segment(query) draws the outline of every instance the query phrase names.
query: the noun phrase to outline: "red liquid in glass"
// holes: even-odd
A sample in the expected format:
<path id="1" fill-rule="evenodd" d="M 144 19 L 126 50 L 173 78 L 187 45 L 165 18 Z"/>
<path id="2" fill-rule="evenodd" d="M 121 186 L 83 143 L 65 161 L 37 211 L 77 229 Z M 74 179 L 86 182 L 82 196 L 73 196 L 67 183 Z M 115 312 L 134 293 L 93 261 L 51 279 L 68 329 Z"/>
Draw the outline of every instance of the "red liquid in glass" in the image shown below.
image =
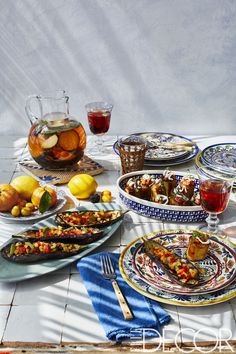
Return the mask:
<path id="1" fill-rule="evenodd" d="M 93 112 L 88 112 L 88 120 L 90 129 L 93 134 L 97 135 L 101 135 L 106 133 L 109 129 L 110 124 L 111 112 L 107 111 L 97 111 Z"/>
<path id="2" fill-rule="evenodd" d="M 226 182 L 220 182 L 208 180 L 207 181 L 201 182 L 200 185 L 200 190 L 201 204 L 204 210 L 208 212 L 220 213 L 224 211 L 226 209 L 228 202 L 231 188 L 230 187 Z"/>

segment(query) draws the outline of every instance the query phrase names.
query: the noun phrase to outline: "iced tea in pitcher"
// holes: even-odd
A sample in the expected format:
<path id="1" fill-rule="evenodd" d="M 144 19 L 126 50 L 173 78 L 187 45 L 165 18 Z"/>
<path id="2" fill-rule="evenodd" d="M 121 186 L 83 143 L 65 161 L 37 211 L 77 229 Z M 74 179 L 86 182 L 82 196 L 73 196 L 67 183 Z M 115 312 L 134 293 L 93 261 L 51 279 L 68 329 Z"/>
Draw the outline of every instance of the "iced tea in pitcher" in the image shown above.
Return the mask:
<path id="1" fill-rule="evenodd" d="M 86 134 L 82 124 L 69 116 L 68 107 L 68 97 L 64 95 L 57 97 L 52 97 L 30 96 L 26 105 L 26 111 L 31 121 L 32 125 L 29 133 L 28 140 L 29 151 L 34 160 L 43 167 L 50 169 L 68 169 L 79 161 L 83 157 L 86 144 Z M 41 112 L 41 119 L 35 119 L 35 116 L 31 112 L 30 106 L 29 106 L 33 99 L 39 100 L 38 101 Z"/>

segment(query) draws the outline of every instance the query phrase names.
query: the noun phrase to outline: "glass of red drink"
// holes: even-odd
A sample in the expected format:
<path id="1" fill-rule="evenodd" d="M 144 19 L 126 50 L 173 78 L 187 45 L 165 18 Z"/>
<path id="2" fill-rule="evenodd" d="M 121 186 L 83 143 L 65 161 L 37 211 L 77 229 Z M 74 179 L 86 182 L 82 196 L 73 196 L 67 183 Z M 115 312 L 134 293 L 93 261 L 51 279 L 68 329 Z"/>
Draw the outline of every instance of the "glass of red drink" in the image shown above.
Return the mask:
<path id="1" fill-rule="evenodd" d="M 97 151 L 99 152 L 103 152 L 103 136 L 108 132 L 110 125 L 111 114 L 113 107 L 114 106 L 110 103 L 104 102 L 93 102 L 86 104 L 85 107 L 87 111 L 88 122 L 91 133 L 93 133 L 96 137 L 96 143 Z"/>
<path id="2" fill-rule="evenodd" d="M 218 222 L 219 224 L 218 214 L 223 213 L 227 207 L 229 201 L 231 190 L 234 180 L 231 176 L 224 173 L 215 172 L 212 166 L 206 166 L 202 165 L 197 167 L 197 171 L 199 179 L 199 189 L 201 201 L 201 206 L 209 215 L 206 220 L 207 224 L 207 228 L 203 227 L 206 231 L 214 233 L 219 233 L 223 234 L 223 232 L 218 229 Z"/>

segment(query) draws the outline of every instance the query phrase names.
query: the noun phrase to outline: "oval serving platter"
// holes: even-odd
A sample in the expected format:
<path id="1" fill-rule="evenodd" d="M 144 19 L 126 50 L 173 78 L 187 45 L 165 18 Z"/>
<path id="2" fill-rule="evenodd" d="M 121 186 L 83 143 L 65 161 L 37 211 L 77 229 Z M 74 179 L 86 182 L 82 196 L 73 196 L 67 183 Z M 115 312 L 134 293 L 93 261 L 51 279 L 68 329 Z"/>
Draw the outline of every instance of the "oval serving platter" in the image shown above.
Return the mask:
<path id="1" fill-rule="evenodd" d="M 205 306 L 223 302 L 236 296 L 236 282 L 234 282 L 236 271 L 236 258 L 235 251 L 231 244 L 223 241 L 215 235 L 211 234 L 211 240 L 212 244 L 208 261 L 196 262 L 202 267 L 209 270 L 209 284 L 207 285 L 207 280 L 204 285 L 206 292 L 196 288 L 196 293 L 192 288 L 186 289 L 183 285 L 180 290 L 180 286 L 172 283 L 171 285 L 167 283 L 168 278 L 164 276 L 164 280 L 160 286 L 155 283 L 158 278 L 158 282 L 163 275 L 162 269 L 157 276 L 158 270 L 155 265 L 149 264 L 148 256 L 144 257 L 141 250 L 142 246 L 142 242 L 141 238 L 134 241 L 127 246 L 122 253 L 119 261 L 119 265 L 121 273 L 126 282 L 137 291 L 144 295 L 160 302 L 182 306 Z M 147 236 L 158 240 L 158 238 L 168 247 L 169 243 L 174 247 L 175 242 L 181 246 L 180 251 L 186 250 L 186 241 L 191 234 L 191 230 L 162 230 Z M 144 271 L 141 271 L 141 266 L 144 266 Z M 217 264 L 214 264 L 217 258 L 218 260 Z M 220 259 L 222 262 L 221 266 L 219 263 Z M 219 286 L 217 283 L 218 279 L 220 282 Z M 214 276 L 214 271 L 218 273 Z M 171 286 L 174 291 L 171 291 L 170 286 Z M 224 278 L 221 280 L 221 274 Z M 149 273 L 147 277 L 145 273 Z"/>
<path id="2" fill-rule="evenodd" d="M 236 255 L 232 248 L 213 237 L 210 240 L 210 245 L 207 256 L 204 261 L 192 262 L 199 270 L 200 275 L 198 285 L 190 287 L 176 283 L 170 278 L 166 272 L 145 253 L 142 244 L 138 243 L 133 245 L 136 249 L 133 255 L 133 268 L 138 275 L 148 284 L 157 287 L 158 289 L 179 294 L 191 295 L 208 293 L 219 290 L 231 284 L 236 276 Z M 151 238 L 175 253 L 182 258 L 185 258 L 189 238 L 192 234 L 191 230 L 179 233 L 173 232 L 158 234 Z"/>
<path id="3" fill-rule="evenodd" d="M 163 174 L 164 170 L 142 170 L 144 171 L 139 171 L 128 173 L 120 177 L 117 181 L 117 186 L 119 193 L 119 197 L 123 204 L 129 209 L 137 213 L 150 218 L 159 219 L 167 221 L 180 222 L 201 222 L 205 220 L 207 216 L 207 213 L 203 211 L 202 206 L 186 206 L 166 205 L 158 203 L 145 200 L 134 196 L 127 193 L 124 189 L 127 181 L 132 177 L 140 177 L 145 174 L 149 174 L 158 178 Z M 177 181 L 180 181 L 183 176 L 189 175 L 189 173 L 176 171 L 173 171 L 176 176 Z M 196 184 L 195 191 L 198 191 L 198 180 L 196 176 Z"/>
<path id="4" fill-rule="evenodd" d="M 111 225 L 104 228 L 104 232 L 101 238 L 95 242 L 87 245 L 81 252 L 76 255 L 67 258 L 54 260 L 41 261 L 40 263 L 24 264 L 18 264 L 10 262 L 5 259 L 0 255 L 0 282 L 11 282 L 24 280 L 36 277 L 56 270 L 64 267 L 70 264 L 86 255 L 101 245 L 113 235 L 117 231 L 121 224 L 123 220 L 120 220 L 115 223 Z M 114 203 L 97 203 L 93 208 L 89 207 L 89 210 L 94 209 L 94 210 L 117 209 L 122 209 L 120 206 Z M 46 227 L 51 227 L 56 226 L 54 220 L 53 216 L 33 225 L 37 228 Z M 1 249 L 11 242 L 13 240 L 11 239 L 1 246 Z M 88 208 L 84 207 L 80 207 L 75 210 L 88 210 Z"/>

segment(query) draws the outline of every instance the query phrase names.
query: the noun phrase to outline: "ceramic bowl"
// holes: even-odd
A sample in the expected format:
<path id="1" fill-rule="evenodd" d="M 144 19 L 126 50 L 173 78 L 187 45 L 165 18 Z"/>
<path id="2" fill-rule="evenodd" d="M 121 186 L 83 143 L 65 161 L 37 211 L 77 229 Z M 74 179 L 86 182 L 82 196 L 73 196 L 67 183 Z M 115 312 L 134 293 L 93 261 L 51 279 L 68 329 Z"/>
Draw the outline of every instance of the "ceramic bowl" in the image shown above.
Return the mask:
<path id="1" fill-rule="evenodd" d="M 145 174 L 153 175 L 158 178 L 163 174 L 164 170 L 145 170 L 141 171 L 138 171 L 125 174 L 120 177 L 117 182 L 117 185 L 119 193 L 119 197 L 122 203 L 129 209 L 135 212 L 144 216 L 164 221 L 179 222 L 203 222 L 208 215 L 202 210 L 201 206 L 177 206 L 160 204 L 135 197 L 125 192 L 125 186 L 129 178 L 134 177 L 140 177 Z M 183 172 L 173 171 L 176 176 L 178 182 L 182 177 L 189 174 Z M 196 185 L 195 190 L 198 191 L 198 180 L 196 176 Z"/>

